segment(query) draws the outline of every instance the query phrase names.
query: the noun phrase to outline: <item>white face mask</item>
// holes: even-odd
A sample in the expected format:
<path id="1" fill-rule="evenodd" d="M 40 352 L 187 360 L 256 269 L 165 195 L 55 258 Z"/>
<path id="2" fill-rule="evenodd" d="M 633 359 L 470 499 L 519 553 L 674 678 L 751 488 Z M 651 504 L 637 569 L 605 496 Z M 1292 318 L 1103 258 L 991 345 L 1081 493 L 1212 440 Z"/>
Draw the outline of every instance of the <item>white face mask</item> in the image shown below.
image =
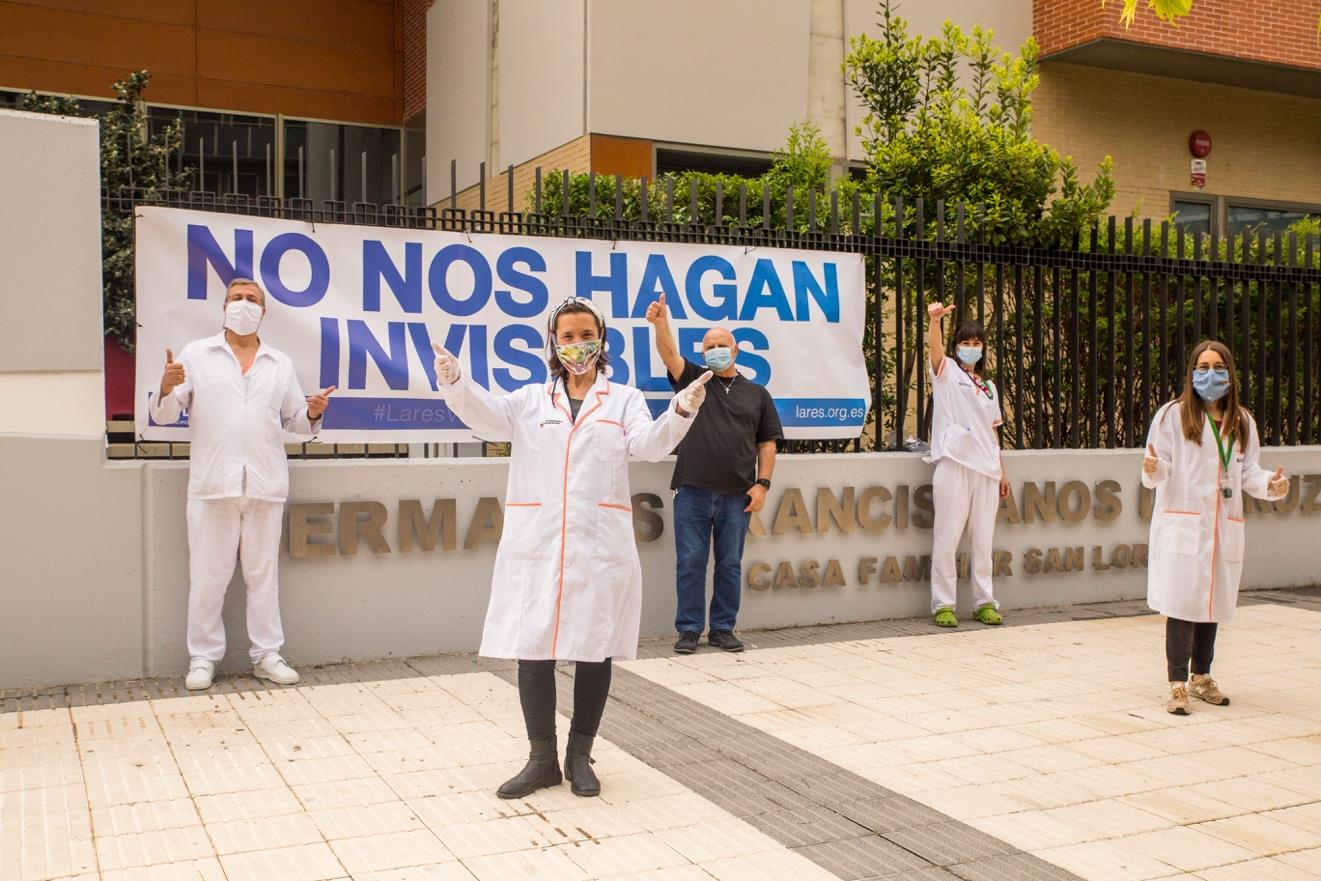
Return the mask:
<path id="1" fill-rule="evenodd" d="M 224 327 L 240 336 L 246 336 L 256 332 L 262 320 L 263 314 L 263 308 L 258 304 L 244 300 L 238 300 L 228 304 L 225 308 L 225 316 Z"/>

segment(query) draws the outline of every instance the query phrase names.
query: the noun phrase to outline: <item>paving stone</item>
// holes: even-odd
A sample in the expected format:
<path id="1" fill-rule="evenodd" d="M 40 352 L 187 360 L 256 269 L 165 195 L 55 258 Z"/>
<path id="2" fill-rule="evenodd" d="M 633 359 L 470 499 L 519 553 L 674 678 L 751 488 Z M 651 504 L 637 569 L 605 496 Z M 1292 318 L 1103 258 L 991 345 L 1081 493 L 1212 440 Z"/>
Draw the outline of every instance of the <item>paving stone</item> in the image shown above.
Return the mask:
<path id="1" fill-rule="evenodd" d="M 927 861 L 878 836 L 871 835 L 863 837 L 834 841 L 794 848 L 796 852 L 808 858 L 845 881 L 873 876 L 879 873 L 891 873 L 899 871 L 908 871 L 930 867 Z"/>
<path id="2" fill-rule="evenodd" d="M 954 821 L 946 821 L 927 825 L 897 829 L 884 833 L 886 839 L 938 866 L 946 866 L 979 858 L 1016 853 L 1017 849 L 991 836 Z"/>
<path id="3" fill-rule="evenodd" d="M 1077 876 L 1066 870 L 1043 861 L 1028 854 L 1019 853 L 949 866 L 947 870 L 964 881 L 1077 881 Z"/>

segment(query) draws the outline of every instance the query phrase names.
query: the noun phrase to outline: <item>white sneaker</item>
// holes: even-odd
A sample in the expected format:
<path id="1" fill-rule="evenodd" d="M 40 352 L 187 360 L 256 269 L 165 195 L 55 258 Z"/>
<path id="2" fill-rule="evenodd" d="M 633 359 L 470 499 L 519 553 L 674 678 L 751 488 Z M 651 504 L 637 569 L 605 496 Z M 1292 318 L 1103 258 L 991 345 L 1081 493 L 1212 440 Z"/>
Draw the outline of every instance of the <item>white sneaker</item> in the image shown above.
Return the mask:
<path id="1" fill-rule="evenodd" d="M 271 654 L 266 656 L 254 665 L 253 672 L 257 678 L 271 681 L 283 685 L 291 685 L 300 682 L 300 676 L 293 668 L 289 666 L 279 654 Z"/>
<path id="2" fill-rule="evenodd" d="M 187 690 L 204 690 L 209 688 L 213 683 L 215 664 L 210 661 L 202 659 L 192 659 L 185 683 Z"/>

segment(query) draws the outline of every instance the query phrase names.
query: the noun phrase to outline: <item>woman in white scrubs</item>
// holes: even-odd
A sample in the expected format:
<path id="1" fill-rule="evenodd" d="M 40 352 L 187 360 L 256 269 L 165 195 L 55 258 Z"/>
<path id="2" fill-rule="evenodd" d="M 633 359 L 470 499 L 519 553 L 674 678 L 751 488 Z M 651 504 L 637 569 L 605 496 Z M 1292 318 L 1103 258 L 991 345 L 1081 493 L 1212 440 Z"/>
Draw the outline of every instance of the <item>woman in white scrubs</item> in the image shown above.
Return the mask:
<path id="1" fill-rule="evenodd" d="M 505 515 L 480 653 L 488 657 L 517 659 L 519 696 L 531 749 L 526 767 L 496 791 L 501 798 L 521 798 L 562 781 L 556 738 L 555 661 L 575 661 L 574 706 L 563 771 L 576 795 L 596 796 L 601 790 L 589 758 L 608 695 L 612 659 L 635 658 L 640 623 L 641 573 L 634 535 L 628 469 L 629 457 L 658 461 L 682 441 L 703 401 L 710 371 L 685 388 L 654 421 L 641 391 L 606 380 L 605 320 L 591 301 L 570 297 L 552 312 L 548 325 L 548 384 L 526 386 L 508 395 L 493 394 L 461 372 L 455 357 L 436 344 L 435 367 L 438 389 L 449 407 L 479 438 L 512 443 Z"/>
<path id="2" fill-rule="evenodd" d="M 1218 341 L 1203 341 L 1194 348 L 1180 397 L 1160 408 L 1151 423 L 1143 466 L 1143 485 L 1156 489 L 1149 542 L 1148 603 L 1151 609 L 1166 616 L 1166 652 L 1170 693 L 1166 710 L 1181 715 L 1189 714 L 1189 670 L 1191 662 L 1191 695 L 1216 706 L 1230 703 L 1210 675 L 1218 624 L 1233 621 L 1245 547 L 1243 493 L 1274 501 L 1287 495 L 1288 481 L 1281 467 L 1272 474 L 1260 468 L 1258 434 L 1252 415 L 1240 406 L 1234 362 L 1229 349 Z"/>
<path id="3" fill-rule="evenodd" d="M 1003 470 L 998 433 L 1002 420 L 1000 399 L 994 383 L 985 377 L 985 332 L 976 321 L 964 321 L 955 329 L 947 349 L 942 330 L 942 318 L 956 308 L 935 302 L 929 306 L 928 354 L 933 397 L 933 410 L 930 461 L 936 464 L 933 480 L 934 523 L 931 570 L 932 610 L 937 626 L 956 627 L 957 548 L 966 524 L 970 538 L 970 569 L 975 607 L 974 617 L 983 624 L 998 625 L 1002 623 L 992 585 L 992 538 L 1000 500 L 1008 495 L 1009 485 Z"/>

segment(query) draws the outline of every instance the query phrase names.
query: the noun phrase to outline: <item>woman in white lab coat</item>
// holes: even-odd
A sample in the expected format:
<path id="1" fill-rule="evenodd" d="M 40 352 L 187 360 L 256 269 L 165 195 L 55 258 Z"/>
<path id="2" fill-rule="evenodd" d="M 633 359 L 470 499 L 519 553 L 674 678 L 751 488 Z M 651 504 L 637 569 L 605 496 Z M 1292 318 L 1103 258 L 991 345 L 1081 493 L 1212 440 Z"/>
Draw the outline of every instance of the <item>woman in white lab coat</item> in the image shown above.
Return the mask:
<path id="1" fill-rule="evenodd" d="M 547 331 L 550 380 L 546 385 L 528 385 L 509 395 L 492 394 L 460 371 L 456 359 L 437 344 L 435 366 L 438 389 L 452 411 L 481 439 L 512 442 L 503 532 L 497 552 L 487 617 L 480 652 L 484 656 L 519 660 L 518 685 L 531 751 L 526 768 L 496 791 L 501 798 L 519 798 L 562 781 L 556 743 L 554 667 L 557 660 L 576 661 L 573 715 L 563 771 L 576 795 L 598 795 L 601 785 L 591 768 L 590 751 L 607 700 L 612 660 L 636 657 L 641 601 L 641 570 L 634 537 L 628 470 L 629 457 L 655 461 L 669 454 L 686 434 L 704 399 L 709 372 L 681 392 L 655 421 L 640 390 L 606 380 L 605 320 L 591 301 L 570 297 L 551 313 Z"/>
<path id="2" fill-rule="evenodd" d="M 1243 493 L 1274 501 L 1287 495 L 1288 481 L 1280 467 L 1273 475 L 1260 467 L 1258 433 L 1250 413 L 1240 406 L 1234 362 L 1229 349 L 1220 342 L 1207 340 L 1194 347 L 1180 397 L 1160 408 L 1151 423 L 1143 466 L 1142 484 L 1156 490 L 1149 541 L 1148 607 L 1167 617 L 1166 650 L 1170 694 L 1166 710 L 1183 716 L 1189 712 L 1189 668 L 1191 663 L 1191 694 L 1215 706 L 1230 703 L 1210 675 L 1218 624 L 1232 622 L 1238 594 L 1245 545 Z"/>

